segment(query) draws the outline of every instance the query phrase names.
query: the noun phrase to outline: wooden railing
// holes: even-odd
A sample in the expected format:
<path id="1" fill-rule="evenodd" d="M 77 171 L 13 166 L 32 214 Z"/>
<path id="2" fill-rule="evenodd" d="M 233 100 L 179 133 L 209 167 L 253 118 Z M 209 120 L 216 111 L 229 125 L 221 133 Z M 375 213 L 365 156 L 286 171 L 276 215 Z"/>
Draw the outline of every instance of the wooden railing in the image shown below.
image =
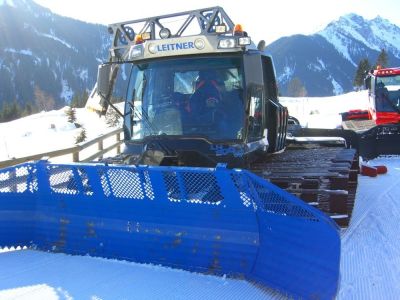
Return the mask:
<path id="1" fill-rule="evenodd" d="M 15 158 L 3 161 L 0 161 L 0 168 L 2 168 L 18 164 L 29 161 L 35 160 L 39 160 L 45 158 L 50 158 L 68 155 L 72 153 L 72 162 L 86 162 L 91 161 L 97 158 L 114 149 L 116 149 L 118 155 L 121 151 L 120 147 L 123 141 L 121 141 L 121 136 L 122 128 L 120 128 L 98 137 L 90 141 L 80 143 L 72 147 L 64 149 L 41 153 L 19 158 Z M 96 144 L 98 145 L 97 152 L 83 159 L 81 157 L 80 152 Z M 114 143 L 104 148 L 104 140 L 105 140 L 113 136 L 117 137 L 116 138 Z"/>

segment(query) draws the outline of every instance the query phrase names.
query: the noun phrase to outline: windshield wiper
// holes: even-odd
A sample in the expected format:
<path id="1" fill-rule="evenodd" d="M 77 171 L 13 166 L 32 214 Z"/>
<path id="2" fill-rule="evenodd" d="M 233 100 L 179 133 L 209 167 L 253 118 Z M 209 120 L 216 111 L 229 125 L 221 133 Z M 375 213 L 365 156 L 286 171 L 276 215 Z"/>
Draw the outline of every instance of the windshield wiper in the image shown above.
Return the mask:
<path id="1" fill-rule="evenodd" d="M 140 111 L 134 104 L 134 100 L 132 104 L 133 112 L 134 116 L 138 118 L 138 121 L 141 121 L 144 126 L 149 132 L 144 138 L 148 137 L 152 137 L 151 141 L 158 145 L 159 148 L 166 154 L 172 154 L 172 150 L 164 143 L 163 143 L 162 139 L 158 138 L 160 130 L 157 129 L 152 123 L 147 113 L 143 107 L 142 106 Z M 143 99 L 145 83 L 143 86 L 142 93 L 142 98 L 140 99 Z"/>

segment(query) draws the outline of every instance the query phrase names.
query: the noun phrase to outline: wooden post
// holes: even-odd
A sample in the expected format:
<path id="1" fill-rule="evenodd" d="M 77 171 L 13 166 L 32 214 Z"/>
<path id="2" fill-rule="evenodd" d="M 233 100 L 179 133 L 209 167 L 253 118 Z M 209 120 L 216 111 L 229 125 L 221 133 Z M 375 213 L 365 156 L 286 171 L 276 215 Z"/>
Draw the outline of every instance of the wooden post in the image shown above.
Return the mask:
<path id="1" fill-rule="evenodd" d="M 73 152 L 73 162 L 79 162 L 79 151 L 75 152 Z"/>
<path id="2" fill-rule="evenodd" d="M 98 151 L 102 151 L 104 149 L 103 144 L 103 139 L 100 139 L 98 142 Z M 99 159 L 102 159 L 103 157 L 103 155 L 101 155 L 100 154 Z"/>
<path id="3" fill-rule="evenodd" d="M 117 142 L 111 147 L 109 147 L 105 150 L 110 151 L 116 147 L 117 147 L 117 154 L 121 154 L 121 146 L 119 145 L 121 141 L 121 135 L 122 129 L 120 128 L 104 135 L 87 142 L 79 144 L 69 148 L 48 152 L 37 154 L 32 155 L 24 157 L 11 159 L 4 161 L 0 161 L 0 168 L 2 168 L 33 160 L 40 160 L 44 157 L 52 157 L 50 158 L 72 154 L 72 158 L 73 162 L 80 162 L 80 151 L 92 146 L 98 142 L 98 146 L 99 152 L 104 151 L 103 139 L 110 138 L 115 135 Z M 97 156 L 91 155 L 91 160 L 99 156 Z"/>
<path id="4" fill-rule="evenodd" d="M 116 135 L 116 141 L 119 142 L 120 142 L 121 138 L 120 137 L 120 133 L 119 131 Z M 121 152 L 121 148 L 119 144 L 117 147 L 117 154 L 120 154 Z"/>

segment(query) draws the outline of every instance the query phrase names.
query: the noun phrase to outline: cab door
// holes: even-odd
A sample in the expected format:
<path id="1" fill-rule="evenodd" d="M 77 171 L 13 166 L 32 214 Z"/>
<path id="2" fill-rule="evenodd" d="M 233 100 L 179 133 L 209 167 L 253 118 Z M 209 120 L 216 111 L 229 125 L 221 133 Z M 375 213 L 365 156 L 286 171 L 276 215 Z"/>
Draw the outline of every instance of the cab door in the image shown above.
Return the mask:
<path id="1" fill-rule="evenodd" d="M 262 62 L 260 53 L 253 53 L 244 55 L 244 70 L 246 86 L 246 105 L 247 127 L 247 141 L 251 143 L 264 139 L 264 130 L 266 122 L 265 113 L 265 97 Z"/>
<path id="2" fill-rule="evenodd" d="M 288 117 L 288 109 L 279 103 L 275 71 L 272 59 L 270 56 L 262 56 L 262 61 L 265 96 L 265 106 L 266 126 L 268 130 L 269 152 L 275 152 L 280 151 L 285 148 Z"/>

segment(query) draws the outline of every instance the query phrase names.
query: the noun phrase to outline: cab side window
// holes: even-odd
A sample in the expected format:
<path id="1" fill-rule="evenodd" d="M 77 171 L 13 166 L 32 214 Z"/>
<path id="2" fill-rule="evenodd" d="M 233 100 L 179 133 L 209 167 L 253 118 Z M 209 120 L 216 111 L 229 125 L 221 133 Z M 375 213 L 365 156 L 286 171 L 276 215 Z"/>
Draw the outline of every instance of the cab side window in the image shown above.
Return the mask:
<path id="1" fill-rule="evenodd" d="M 275 78 L 274 69 L 272 61 L 270 57 L 266 56 L 265 56 L 262 59 L 263 64 L 264 82 L 266 96 L 265 94 L 266 98 L 274 101 L 275 103 L 277 100 L 278 95 L 277 92 L 277 84 Z"/>
<path id="2" fill-rule="evenodd" d="M 249 95 L 250 99 L 249 108 L 248 132 L 249 141 L 256 140 L 262 138 L 263 130 L 263 86 L 253 86 L 249 91 Z"/>

